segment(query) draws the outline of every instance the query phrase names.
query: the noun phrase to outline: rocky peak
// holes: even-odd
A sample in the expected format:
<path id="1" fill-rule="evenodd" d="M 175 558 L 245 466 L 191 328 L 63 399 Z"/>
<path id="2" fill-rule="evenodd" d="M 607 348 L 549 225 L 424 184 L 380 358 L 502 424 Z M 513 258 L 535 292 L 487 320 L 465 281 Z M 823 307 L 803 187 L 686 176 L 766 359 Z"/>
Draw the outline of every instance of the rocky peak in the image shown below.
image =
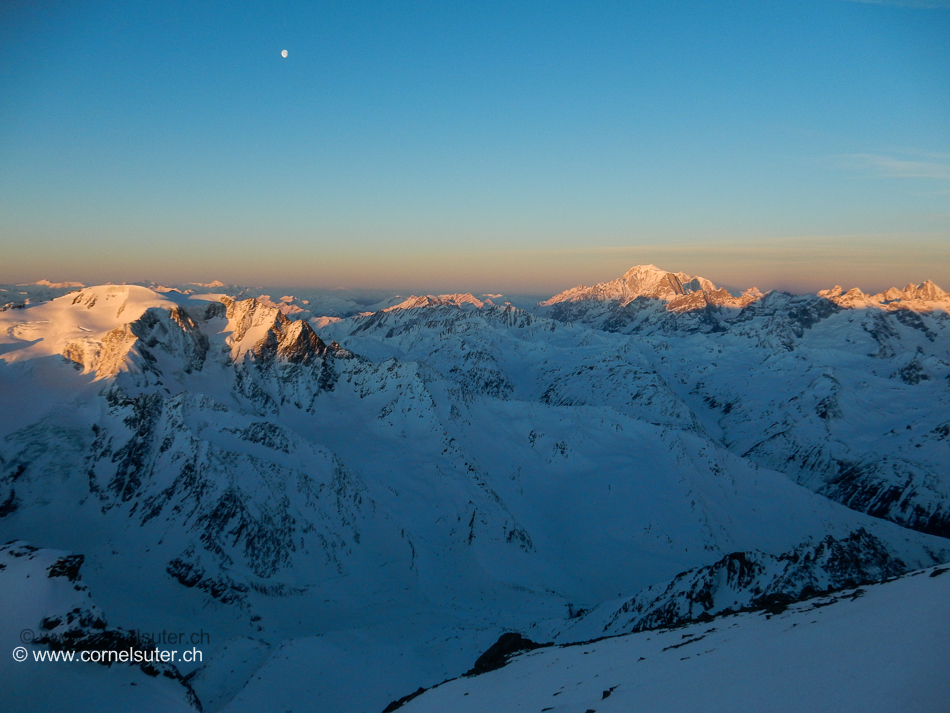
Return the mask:
<path id="1" fill-rule="evenodd" d="M 820 298 L 828 300 L 834 303 L 840 307 L 851 308 L 868 306 L 874 300 L 857 287 L 845 291 L 843 287 L 837 284 L 833 288 L 819 291 L 816 295 Z"/>
<path id="2" fill-rule="evenodd" d="M 927 280 L 918 286 L 911 283 L 904 288 L 890 288 L 882 292 L 872 295 L 865 294 L 858 287 L 845 291 L 843 287 L 838 285 L 826 290 L 822 290 L 817 293 L 818 297 L 830 300 L 843 307 L 875 307 L 879 308 L 911 302 L 943 303 L 950 308 L 950 295 L 931 281 Z"/>
<path id="3" fill-rule="evenodd" d="M 249 330 L 255 327 L 270 326 L 275 320 L 286 319 L 277 308 L 259 300 L 251 298 L 238 301 L 226 296 L 222 296 L 221 301 L 226 307 L 225 315 L 229 322 L 229 329 L 231 333 L 229 341 L 235 343 L 242 341 Z"/>
<path id="4" fill-rule="evenodd" d="M 950 300 L 950 293 L 943 290 L 931 281 L 927 280 L 917 287 L 910 285 L 904 291 L 910 298 L 929 301 L 946 301 Z"/>
<path id="5" fill-rule="evenodd" d="M 840 285 L 836 285 L 829 289 L 817 291 L 817 296 L 828 299 L 840 296 L 844 292 L 844 288 Z"/>
<path id="6" fill-rule="evenodd" d="M 305 365 L 327 352 L 327 346 L 317 335 L 309 324 L 302 320 L 290 320 L 279 308 L 259 299 L 250 299 L 235 301 L 225 296 L 220 299 L 225 306 L 230 334 L 225 342 L 231 347 L 232 360 L 237 361 L 247 354 L 252 354 L 254 359 L 260 363 L 269 363 L 276 360 Z"/>
<path id="7" fill-rule="evenodd" d="M 266 335 L 249 350 L 259 361 L 271 361 L 275 359 L 295 364 L 309 364 L 316 358 L 323 355 L 327 350 L 327 346 L 312 329 L 308 323 L 301 321 L 290 321 L 285 318 L 283 321 L 275 319 L 275 325 L 267 331 Z"/>

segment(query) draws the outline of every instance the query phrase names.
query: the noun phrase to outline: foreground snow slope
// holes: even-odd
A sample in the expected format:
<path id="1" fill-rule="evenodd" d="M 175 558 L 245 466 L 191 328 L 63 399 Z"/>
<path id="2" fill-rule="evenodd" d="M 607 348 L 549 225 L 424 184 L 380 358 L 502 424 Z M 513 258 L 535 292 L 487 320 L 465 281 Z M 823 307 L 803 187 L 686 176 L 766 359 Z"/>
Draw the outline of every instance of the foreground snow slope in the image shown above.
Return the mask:
<path id="1" fill-rule="evenodd" d="M 514 656 L 506 667 L 483 675 L 449 681 L 411 700 L 400 709 L 404 713 L 562 712 L 693 711 L 814 713 L 840 711 L 926 713 L 947 710 L 950 687 L 945 665 L 950 654 L 950 573 L 945 566 L 916 572 L 893 581 L 801 602 L 776 615 L 764 611 L 738 614 L 680 628 L 643 632 L 579 645 L 540 649 Z"/>

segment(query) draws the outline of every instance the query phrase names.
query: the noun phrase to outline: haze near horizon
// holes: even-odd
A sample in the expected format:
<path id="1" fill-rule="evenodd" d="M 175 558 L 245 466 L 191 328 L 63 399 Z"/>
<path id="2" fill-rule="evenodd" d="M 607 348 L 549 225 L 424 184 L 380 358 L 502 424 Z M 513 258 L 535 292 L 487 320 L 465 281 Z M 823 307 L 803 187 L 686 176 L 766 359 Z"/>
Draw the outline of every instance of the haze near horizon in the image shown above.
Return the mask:
<path id="1" fill-rule="evenodd" d="M 108 3 L 8 5 L 0 13 L 0 283 L 77 280 L 88 284 L 145 280 L 387 289 L 422 292 L 458 291 L 545 294 L 617 278 L 633 265 L 649 263 L 735 287 L 811 292 L 837 283 L 871 292 L 926 280 L 950 287 L 950 23 L 950 2 L 869 3 L 838 0 L 768 2 L 601 4 L 584 7 L 548 3 L 412 4 L 397 8 L 379 3 L 169 3 L 157 6 Z"/>

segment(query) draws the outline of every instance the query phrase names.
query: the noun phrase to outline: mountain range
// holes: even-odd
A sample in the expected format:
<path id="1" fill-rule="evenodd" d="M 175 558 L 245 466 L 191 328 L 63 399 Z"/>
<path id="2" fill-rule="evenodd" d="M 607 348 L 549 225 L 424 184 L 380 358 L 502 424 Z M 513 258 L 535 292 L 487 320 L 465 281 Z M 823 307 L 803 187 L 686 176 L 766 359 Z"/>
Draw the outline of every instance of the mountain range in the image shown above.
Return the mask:
<path id="1" fill-rule="evenodd" d="M 814 295 L 727 291 L 702 278 L 638 265 L 616 280 L 538 300 L 497 295 L 363 295 L 322 292 L 276 298 L 248 288 L 208 285 L 3 286 L 0 301 L 0 537 L 6 641 L 29 629 L 36 648 L 125 642 L 134 631 L 202 631 L 204 660 L 155 670 L 76 665 L 68 675 L 84 707 L 226 710 L 378 711 L 410 692 L 460 675 L 505 631 L 560 644 L 676 626 L 878 582 L 950 560 L 950 295 L 929 282 L 869 295 L 837 286 Z M 64 665 L 5 660 L 0 670 L 11 701 L 29 702 L 45 690 L 51 710 L 65 703 L 55 683 Z"/>

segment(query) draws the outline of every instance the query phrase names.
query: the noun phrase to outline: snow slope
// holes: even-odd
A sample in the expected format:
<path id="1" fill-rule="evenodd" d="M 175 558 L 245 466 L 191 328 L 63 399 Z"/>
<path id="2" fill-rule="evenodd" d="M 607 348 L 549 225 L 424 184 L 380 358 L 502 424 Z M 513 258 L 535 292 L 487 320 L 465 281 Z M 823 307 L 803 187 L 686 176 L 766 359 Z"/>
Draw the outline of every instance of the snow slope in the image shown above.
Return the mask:
<path id="1" fill-rule="evenodd" d="M 898 710 L 913 713 L 946 710 L 950 689 L 945 664 L 950 651 L 950 576 L 944 567 L 919 571 L 896 580 L 794 604 L 781 613 L 744 613 L 680 628 L 644 632 L 579 645 L 539 649 L 515 656 L 504 668 L 478 676 L 453 680 L 423 693 L 398 709 L 405 713 L 464 713 L 532 711 L 592 711 L 596 713 L 638 710 L 659 712 L 693 710 L 736 712 L 780 711 L 810 713 L 841 710 L 889 713 Z"/>

